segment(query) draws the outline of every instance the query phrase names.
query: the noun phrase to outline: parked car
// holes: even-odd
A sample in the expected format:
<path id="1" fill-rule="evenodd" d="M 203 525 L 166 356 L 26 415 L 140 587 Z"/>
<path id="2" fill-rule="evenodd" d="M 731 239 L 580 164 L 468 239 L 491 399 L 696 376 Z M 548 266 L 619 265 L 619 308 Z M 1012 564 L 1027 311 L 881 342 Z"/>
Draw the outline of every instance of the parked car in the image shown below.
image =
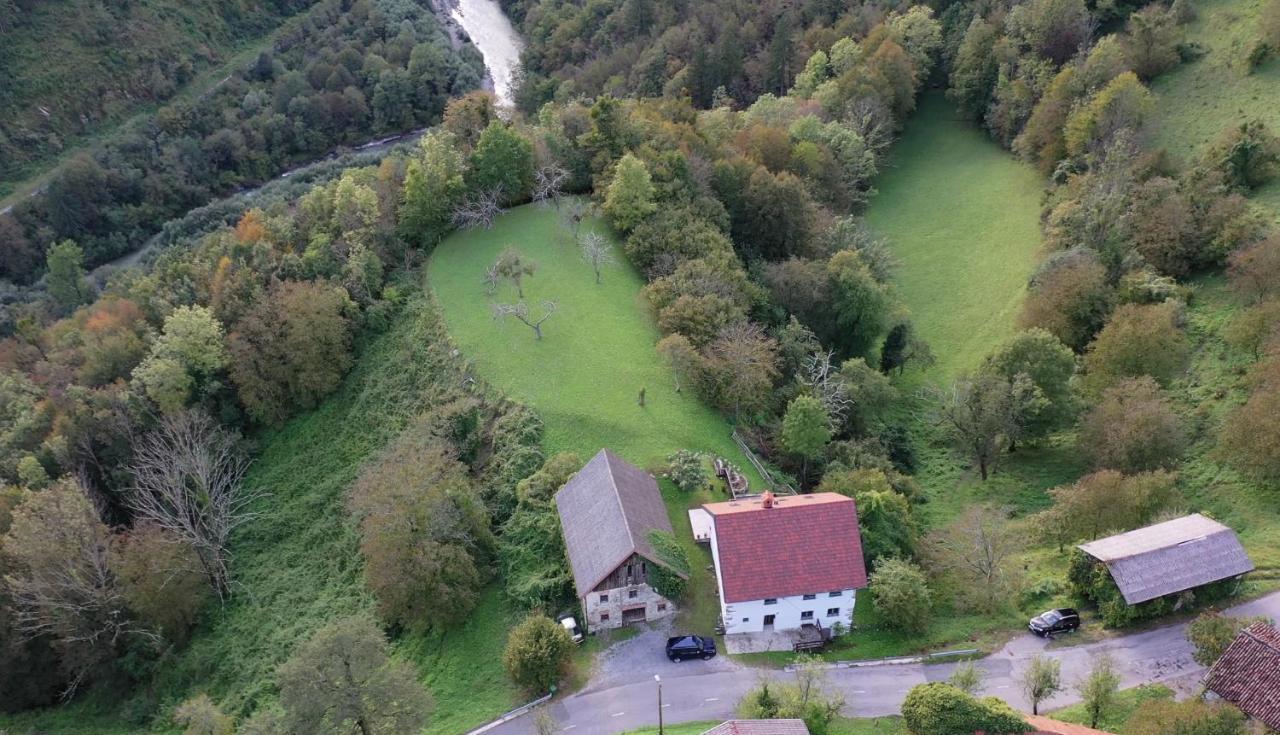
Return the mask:
<path id="1" fill-rule="evenodd" d="M 570 635 L 575 644 L 580 644 L 584 641 L 584 636 L 574 617 L 570 615 L 562 615 L 558 621 Z"/>
<path id="2" fill-rule="evenodd" d="M 671 661 L 678 662 L 690 658 L 699 658 L 706 660 L 715 656 L 717 652 L 715 641 L 711 638 L 697 635 L 687 635 L 668 638 L 666 646 L 666 654 Z"/>
<path id="3" fill-rule="evenodd" d="M 1077 631 L 1080 626 L 1080 617 L 1075 609 L 1064 608 L 1047 611 L 1029 620 L 1028 628 L 1033 634 L 1043 637 L 1051 637 L 1057 633 Z"/>

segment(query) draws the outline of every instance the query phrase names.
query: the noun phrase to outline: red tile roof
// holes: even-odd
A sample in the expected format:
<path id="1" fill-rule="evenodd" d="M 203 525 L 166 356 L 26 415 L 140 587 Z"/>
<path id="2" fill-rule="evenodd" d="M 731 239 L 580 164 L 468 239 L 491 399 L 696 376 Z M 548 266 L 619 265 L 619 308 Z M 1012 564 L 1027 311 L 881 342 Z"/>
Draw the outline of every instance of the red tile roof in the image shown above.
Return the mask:
<path id="1" fill-rule="evenodd" d="M 852 499 L 835 493 L 815 493 L 807 495 L 776 497 L 771 508 L 764 508 L 760 497 L 703 505 L 713 517 L 720 566 L 718 570 L 723 588 L 724 602 L 731 603 L 866 587 L 867 581 L 855 504 Z"/>
<path id="2" fill-rule="evenodd" d="M 1206 681 L 1206 687 L 1225 700 L 1233 703 L 1247 714 L 1274 729 L 1280 729 L 1280 631 L 1264 623 L 1257 623 L 1242 631 L 1213 666 Z"/>

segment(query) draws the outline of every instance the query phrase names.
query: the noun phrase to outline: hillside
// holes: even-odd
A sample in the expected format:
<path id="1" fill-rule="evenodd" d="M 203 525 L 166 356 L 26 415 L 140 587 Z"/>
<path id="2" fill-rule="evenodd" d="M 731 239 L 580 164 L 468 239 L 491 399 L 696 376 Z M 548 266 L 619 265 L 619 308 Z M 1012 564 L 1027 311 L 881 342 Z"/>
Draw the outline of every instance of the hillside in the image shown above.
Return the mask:
<path id="1" fill-rule="evenodd" d="M 262 2 L 148 0 L 126 3 L 103 3 L 80 0 L 19 1 L 12 16 L 0 24 L 0 68 L 6 71 L 5 85 L 0 86 L 0 197 L 7 193 L 19 179 L 34 172 L 55 157 L 136 112 L 179 93 L 205 69 L 225 61 L 238 50 L 253 44 L 291 15 L 309 7 L 313 0 L 269 0 Z"/>
<path id="2" fill-rule="evenodd" d="M 1033 170 L 986 139 L 977 127 L 958 119 L 953 107 L 938 93 L 926 95 L 895 146 L 886 172 L 876 181 L 877 193 L 866 216 L 870 225 L 887 238 L 898 265 L 894 273 L 896 287 L 938 360 L 934 372 L 940 378 L 974 368 L 990 349 L 1011 334 L 1027 280 L 1037 261 L 1039 201 L 1042 184 Z"/>

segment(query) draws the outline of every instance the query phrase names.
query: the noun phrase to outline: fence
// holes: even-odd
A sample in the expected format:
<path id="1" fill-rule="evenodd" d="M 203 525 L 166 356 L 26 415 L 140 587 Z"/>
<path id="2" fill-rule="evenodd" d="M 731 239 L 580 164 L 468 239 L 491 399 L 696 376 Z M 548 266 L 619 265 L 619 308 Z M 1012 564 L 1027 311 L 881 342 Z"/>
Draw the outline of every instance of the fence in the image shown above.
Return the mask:
<path id="1" fill-rule="evenodd" d="M 502 715 L 496 719 L 488 723 L 470 731 L 465 735 L 479 735 L 521 716 L 538 706 L 545 703 L 551 699 L 555 690 L 539 698 L 514 709 Z"/>
<path id="2" fill-rule="evenodd" d="M 740 436 L 736 429 L 730 436 L 767 484 L 777 492 L 781 491 L 785 494 L 797 495 L 796 489 L 787 483 L 777 480 Z"/>

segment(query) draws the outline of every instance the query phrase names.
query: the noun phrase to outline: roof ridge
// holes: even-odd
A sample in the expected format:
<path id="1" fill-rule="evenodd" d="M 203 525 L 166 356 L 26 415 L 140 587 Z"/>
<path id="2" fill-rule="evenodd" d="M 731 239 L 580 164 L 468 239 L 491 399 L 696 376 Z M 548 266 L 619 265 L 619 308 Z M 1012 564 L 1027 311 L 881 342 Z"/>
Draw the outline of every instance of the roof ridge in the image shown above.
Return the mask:
<path id="1" fill-rule="evenodd" d="M 631 553 L 638 553 L 639 550 L 634 537 L 631 526 L 631 521 L 621 497 L 621 491 L 616 482 L 612 464 L 610 459 L 611 451 L 606 447 L 601 450 L 601 453 L 604 457 L 606 468 L 606 474 L 613 489 L 613 493 L 618 504 L 623 520 L 623 525 L 626 529 L 631 548 Z"/>

